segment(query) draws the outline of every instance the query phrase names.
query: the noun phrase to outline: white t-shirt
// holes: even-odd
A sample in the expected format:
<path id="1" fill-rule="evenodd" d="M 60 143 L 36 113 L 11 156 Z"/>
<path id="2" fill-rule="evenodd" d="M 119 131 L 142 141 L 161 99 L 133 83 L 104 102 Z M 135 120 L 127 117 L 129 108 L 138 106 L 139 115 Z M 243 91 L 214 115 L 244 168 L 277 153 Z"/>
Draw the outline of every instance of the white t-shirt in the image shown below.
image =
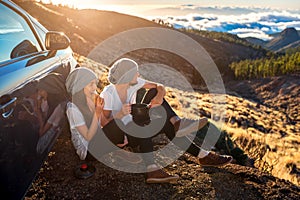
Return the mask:
<path id="1" fill-rule="evenodd" d="M 112 111 L 112 115 L 114 115 L 119 112 L 122 108 L 123 103 L 121 101 L 117 91 L 115 87 L 115 85 L 111 84 L 104 88 L 100 95 L 100 97 L 104 99 L 104 110 L 110 110 Z M 130 86 L 127 91 L 127 96 L 126 103 L 130 103 L 131 104 L 136 103 L 136 94 L 139 89 L 143 87 L 146 81 L 147 80 L 141 79 L 143 78 L 138 78 L 137 80 L 137 84 L 133 86 Z M 125 125 L 132 121 L 132 115 L 128 114 L 121 119 L 122 121 Z"/>
<path id="2" fill-rule="evenodd" d="M 71 102 L 68 102 L 67 105 L 66 112 L 68 120 L 70 125 L 71 137 L 72 142 L 76 150 L 76 152 L 82 161 L 83 160 L 86 158 L 86 157 L 88 149 L 88 144 L 89 142 L 80 134 L 76 128 L 76 127 L 81 126 L 86 124 L 86 123 L 82 114 L 77 106 Z"/>

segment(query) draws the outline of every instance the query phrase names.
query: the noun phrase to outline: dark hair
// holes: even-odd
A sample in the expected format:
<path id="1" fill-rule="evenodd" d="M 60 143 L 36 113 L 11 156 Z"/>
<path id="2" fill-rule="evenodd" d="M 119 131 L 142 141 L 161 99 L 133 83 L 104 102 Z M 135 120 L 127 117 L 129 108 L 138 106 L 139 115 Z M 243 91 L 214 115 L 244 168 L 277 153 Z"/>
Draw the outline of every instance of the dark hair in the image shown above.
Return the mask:
<path id="1" fill-rule="evenodd" d="M 78 107 L 82 114 L 85 120 L 87 126 L 89 127 L 91 123 L 93 118 L 93 114 L 90 110 L 87 104 L 86 96 L 85 95 L 83 89 L 82 90 L 78 92 L 73 95 L 72 96 L 72 102 Z"/>

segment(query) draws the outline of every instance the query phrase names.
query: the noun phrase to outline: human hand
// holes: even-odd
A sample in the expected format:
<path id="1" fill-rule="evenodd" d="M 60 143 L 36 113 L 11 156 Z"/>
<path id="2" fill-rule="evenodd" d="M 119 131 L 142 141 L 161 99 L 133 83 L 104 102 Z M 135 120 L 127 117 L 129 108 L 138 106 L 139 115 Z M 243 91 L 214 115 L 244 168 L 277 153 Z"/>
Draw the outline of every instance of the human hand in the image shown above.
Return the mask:
<path id="1" fill-rule="evenodd" d="M 121 111 L 124 116 L 130 114 L 131 112 L 131 105 L 129 104 L 123 104 Z"/>
<path id="2" fill-rule="evenodd" d="M 95 111 L 97 115 L 98 118 L 100 118 L 102 111 L 103 113 L 104 103 L 104 99 L 102 98 L 98 95 L 95 97 Z"/>
<path id="3" fill-rule="evenodd" d="M 122 148 L 128 144 L 128 140 L 126 136 L 124 136 L 124 140 L 122 144 L 117 144 L 118 147 Z"/>
<path id="4" fill-rule="evenodd" d="M 99 109 L 102 109 L 103 111 L 104 103 L 104 99 L 102 98 L 98 95 L 95 97 L 95 107 Z"/>

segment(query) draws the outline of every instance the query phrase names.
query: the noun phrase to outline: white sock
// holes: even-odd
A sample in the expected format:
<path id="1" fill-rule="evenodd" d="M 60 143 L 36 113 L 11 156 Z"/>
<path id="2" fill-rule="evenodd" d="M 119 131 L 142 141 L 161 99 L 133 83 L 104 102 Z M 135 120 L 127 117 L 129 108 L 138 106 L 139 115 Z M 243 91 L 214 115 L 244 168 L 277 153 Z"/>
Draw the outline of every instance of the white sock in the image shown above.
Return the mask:
<path id="1" fill-rule="evenodd" d="M 147 166 L 147 171 L 151 171 L 155 170 L 159 168 L 156 164 L 152 164 Z"/>
<path id="2" fill-rule="evenodd" d="M 209 151 L 208 151 L 201 149 L 197 157 L 202 158 L 203 158 L 209 154 Z"/>

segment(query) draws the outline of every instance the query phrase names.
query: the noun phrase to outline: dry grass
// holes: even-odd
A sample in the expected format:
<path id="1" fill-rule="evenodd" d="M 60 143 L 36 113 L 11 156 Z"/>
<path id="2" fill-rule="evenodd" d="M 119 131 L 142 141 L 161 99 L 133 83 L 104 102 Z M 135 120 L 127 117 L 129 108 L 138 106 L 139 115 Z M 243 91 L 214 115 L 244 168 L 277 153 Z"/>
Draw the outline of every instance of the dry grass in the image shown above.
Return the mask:
<path id="1" fill-rule="evenodd" d="M 233 128 L 229 126 L 222 127 L 231 135 L 233 140 L 246 151 L 249 156 L 255 159 L 255 167 L 265 172 L 267 172 L 275 176 L 283 179 L 288 180 L 297 185 L 300 185 L 300 180 L 299 173 L 294 173 L 295 167 L 299 169 L 300 164 L 299 161 L 299 154 L 298 147 L 293 145 L 292 144 L 290 137 L 284 138 L 279 139 L 278 137 L 271 134 L 263 134 L 255 129 L 251 129 Z"/>
<path id="2" fill-rule="evenodd" d="M 294 125 L 289 124 L 285 114 L 272 108 L 261 105 L 243 98 L 225 94 L 226 101 L 225 122 L 221 128 L 229 134 L 237 144 L 245 150 L 251 157 L 255 159 L 255 166 L 261 170 L 272 174 L 277 177 L 291 181 L 295 184 L 300 185 L 300 176 L 299 172 L 300 164 L 300 160 L 299 145 L 300 137 L 296 130 L 300 129 L 298 124 Z M 166 87 L 167 91 L 166 99 L 174 109 L 180 117 L 185 117 L 195 119 L 205 116 L 211 119 L 211 113 L 214 106 L 212 94 L 202 94 L 197 92 L 185 91 L 171 87 Z M 81 65 L 86 66 L 92 69 L 99 75 L 100 87 L 101 88 L 108 84 L 107 77 L 108 67 L 95 62 L 82 56 L 77 55 L 77 59 Z M 171 85 L 173 80 L 161 80 L 161 76 L 152 77 L 152 80 L 156 79 L 157 82 L 167 81 Z M 217 126 L 219 121 L 214 121 Z M 214 117 L 218 119 L 215 115 Z"/>

